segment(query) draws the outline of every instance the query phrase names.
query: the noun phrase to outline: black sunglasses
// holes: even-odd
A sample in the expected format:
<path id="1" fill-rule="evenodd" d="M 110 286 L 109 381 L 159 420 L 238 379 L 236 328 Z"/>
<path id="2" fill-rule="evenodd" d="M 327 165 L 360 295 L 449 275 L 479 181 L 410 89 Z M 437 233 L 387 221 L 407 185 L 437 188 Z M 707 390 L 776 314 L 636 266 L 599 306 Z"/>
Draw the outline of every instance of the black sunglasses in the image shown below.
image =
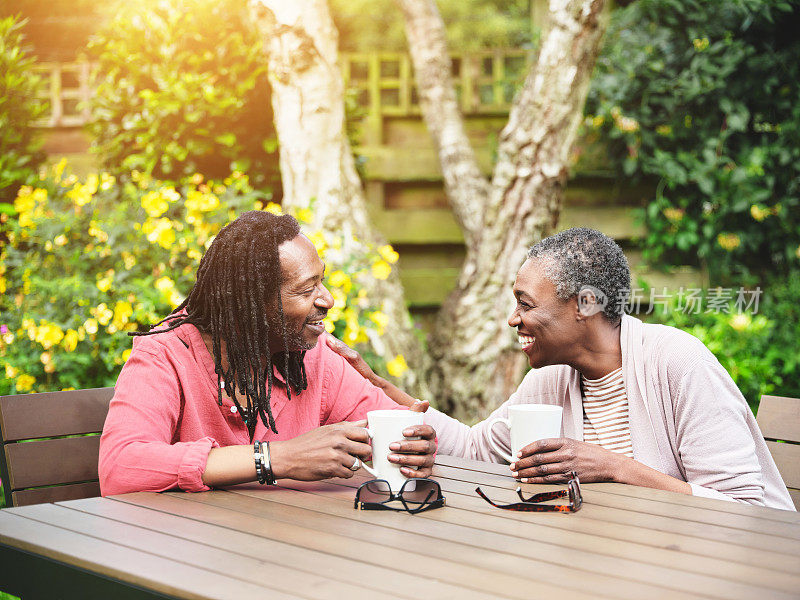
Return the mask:
<path id="1" fill-rule="evenodd" d="M 375 479 L 363 483 L 357 490 L 354 503 L 354 509 L 371 510 L 383 510 L 404 511 L 414 514 L 443 506 L 445 501 L 438 483 L 429 479 L 410 479 L 405 482 L 397 493 L 393 493 L 387 480 Z M 394 501 L 398 501 L 402 504 L 402 508 L 388 505 Z"/>
<path id="2" fill-rule="evenodd" d="M 539 493 L 525 498 L 519 486 L 516 491 L 522 502 L 507 504 L 498 504 L 490 500 L 477 486 L 476 491 L 487 503 L 498 508 L 516 511 L 533 512 L 577 512 L 582 507 L 582 499 L 579 480 L 577 474 L 573 471 L 570 479 L 567 483 L 567 489 L 556 491 Z M 563 505 L 544 505 L 539 503 L 558 499 L 561 498 L 569 498 L 569 504 Z"/>

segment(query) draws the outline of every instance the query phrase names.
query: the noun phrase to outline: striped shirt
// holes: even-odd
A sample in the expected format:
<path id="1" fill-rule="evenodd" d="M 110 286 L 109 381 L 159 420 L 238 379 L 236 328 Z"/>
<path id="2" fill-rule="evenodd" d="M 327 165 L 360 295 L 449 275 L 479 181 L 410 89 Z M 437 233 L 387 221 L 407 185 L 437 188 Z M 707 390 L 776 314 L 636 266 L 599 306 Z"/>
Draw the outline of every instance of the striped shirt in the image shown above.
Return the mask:
<path id="1" fill-rule="evenodd" d="M 582 377 L 584 420 L 584 442 L 597 444 L 611 451 L 633 458 L 633 452 L 630 431 L 628 405 L 622 374 L 621 367 L 599 379 L 593 380 Z"/>

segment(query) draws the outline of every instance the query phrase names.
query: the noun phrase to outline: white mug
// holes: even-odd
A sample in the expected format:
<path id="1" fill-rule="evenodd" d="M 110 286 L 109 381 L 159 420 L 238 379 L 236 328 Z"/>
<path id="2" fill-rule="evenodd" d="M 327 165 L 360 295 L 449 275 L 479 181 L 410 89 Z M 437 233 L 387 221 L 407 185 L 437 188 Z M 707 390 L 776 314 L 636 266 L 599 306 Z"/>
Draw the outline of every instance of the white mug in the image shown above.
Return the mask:
<path id="1" fill-rule="evenodd" d="M 489 441 L 496 452 L 510 463 L 516 462 L 518 458 L 517 454 L 522 448 L 535 441 L 542 439 L 560 437 L 561 430 L 562 406 L 539 404 L 515 404 L 508 407 L 508 419 L 500 417 L 493 419 L 489 424 Z M 511 455 L 500 448 L 494 438 L 492 430 L 494 425 L 499 422 L 503 423 L 510 429 Z"/>
<path id="2" fill-rule="evenodd" d="M 423 424 L 423 413 L 406 410 L 376 410 L 367 413 L 368 429 L 372 447 L 372 468 L 362 463 L 362 467 L 376 478 L 386 480 L 389 484 L 392 491 L 396 493 L 408 479 L 400 470 L 400 465 L 390 462 L 387 457 L 392 452 L 389 448 L 389 444 L 407 439 L 420 439 L 418 438 L 404 438 L 402 432 L 409 427 Z"/>

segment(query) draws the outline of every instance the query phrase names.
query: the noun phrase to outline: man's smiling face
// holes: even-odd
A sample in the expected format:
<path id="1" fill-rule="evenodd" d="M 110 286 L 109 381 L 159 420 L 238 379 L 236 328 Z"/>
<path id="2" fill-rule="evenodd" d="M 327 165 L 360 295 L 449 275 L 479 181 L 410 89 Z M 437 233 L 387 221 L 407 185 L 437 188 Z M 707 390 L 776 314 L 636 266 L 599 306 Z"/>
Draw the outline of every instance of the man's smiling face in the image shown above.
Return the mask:
<path id="1" fill-rule="evenodd" d="M 333 297 L 323 283 L 325 267 L 312 242 L 302 234 L 281 244 L 278 249 L 282 278 L 280 290 L 281 301 L 286 324 L 288 351 L 305 350 L 315 347 L 319 336 L 325 331 L 322 321 L 333 304 Z M 279 314 L 276 305 L 270 316 L 270 348 L 273 353 L 284 350 Z"/>

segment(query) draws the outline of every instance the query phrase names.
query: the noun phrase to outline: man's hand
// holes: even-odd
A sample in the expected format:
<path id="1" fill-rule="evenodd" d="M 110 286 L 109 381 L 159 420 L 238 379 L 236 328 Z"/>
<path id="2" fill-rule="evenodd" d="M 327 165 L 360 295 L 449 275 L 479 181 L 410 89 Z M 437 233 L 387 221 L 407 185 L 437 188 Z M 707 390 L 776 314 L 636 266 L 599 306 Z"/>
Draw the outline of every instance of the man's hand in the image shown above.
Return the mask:
<path id="1" fill-rule="evenodd" d="M 406 438 L 419 436 L 419 440 L 405 440 L 392 443 L 389 447 L 394 453 L 388 455 L 388 461 L 401 465 L 401 471 L 406 477 L 426 478 L 431 476 L 437 447 L 435 430 L 430 425 L 416 425 L 403 430 L 403 434 Z M 415 469 L 410 467 L 420 467 Z"/>
<path id="2" fill-rule="evenodd" d="M 536 441 L 523 448 L 520 452 L 521 458 L 510 465 L 514 477 L 525 483 L 565 483 L 570 477 L 571 471 L 575 471 L 582 482 L 620 481 L 620 476 L 632 459 L 620 454 L 612 452 L 598 445 L 566 438 L 555 438 Z"/>
<path id="3" fill-rule="evenodd" d="M 289 440 L 270 443 L 270 450 L 272 470 L 276 478 L 287 478 L 304 481 L 312 481 L 336 477 L 349 478 L 355 475 L 351 468 L 357 458 L 366 461 L 371 460 L 371 449 L 365 421 L 345 422 L 320 427 Z"/>

